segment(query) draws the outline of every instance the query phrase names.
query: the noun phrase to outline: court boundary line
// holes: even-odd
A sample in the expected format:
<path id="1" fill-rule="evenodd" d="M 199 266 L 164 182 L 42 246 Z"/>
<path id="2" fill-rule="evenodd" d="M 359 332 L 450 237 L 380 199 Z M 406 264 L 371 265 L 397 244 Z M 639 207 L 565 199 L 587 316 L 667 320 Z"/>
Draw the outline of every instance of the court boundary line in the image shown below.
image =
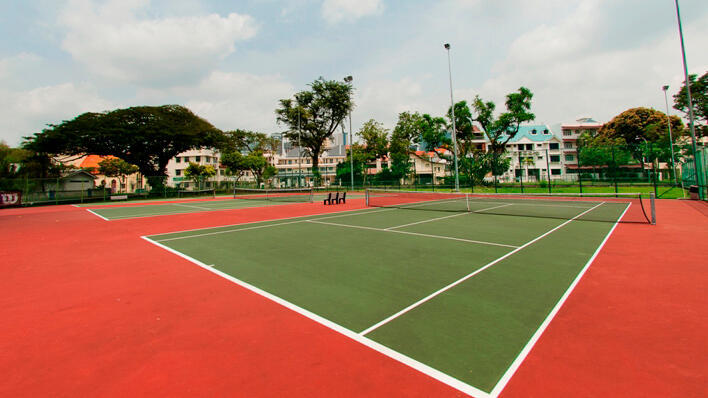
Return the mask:
<path id="1" fill-rule="evenodd" d="M 96 213 L 90 209 L 86 209 L 87 211 L 95 216 L 96 216 L 106 221 L 108 221 L 110 222 L 111 220 L 107 218 Z"/>
<path id="2" fill-rule="evenodd" d="M 270 205 L 270 201 L 268 205 L 258 206 L 248 206 L 232 208 L 219 208 L 211 209 L 205 208 L 205 210 L 189 212 L 163 213 L 153 213 L 145 215 L 135 216 L 118 217 L 107 220 L 109 221 L 113 221 L 134 219 L 154 217 L 167 216 L 174 215 L 195 214 L 205 212 L 224 211 L 245 209 L 257 207 L 261 207 L 276 206 L 287 205 L 300 204 L 302 203 L 293 203 L 271 204 Z M 163 204 L 158 204 L 163 206 L 170 205 L 182 205 L 178 203 L 165 203 Z M 122 206 L 127 208 L 132 207 L 139 207 L 137 206 Z M 86 209 L 89 211 L 91 209 Z"/>
<path id="3" fill-rule="evenodd" d="M 465 212 L 461 212 L 461 214 L 450 215 L 431 219 L 401 225 L 385 228 L 387 231 L 405 227 L 410 226 L 431 222 L 439 220 L 446 219 L 478 212 L 481 212 L 494 209 L 514 205 L 509 203 L 482 209 L 478 210 Z"/>
<path id="4" fill-rule="evenodd" d="M 606 202 L 601 202 L 595 206 L 558 225 L 550 230 L 539 236 L 496 259 L 467 275 L 408 306 L 396 313 L 371 326 L 359 334 L 365 335 L 394 320 L 402 315 L 432 299 L 487 269 L 536 242 L 575 220 L 583 215 L 600 206 Z"/>
<path id="5" fill-rule="evenodd" d="M 435 238 L 439 239 L 452 240 L 470 243 L 503 247 L 514 248 L 518 248 L 518 246 L 510 245 L 499 243 L 482 241 L 472 240 L 462 238 L 450 237 L 442 235 L 436 235 L 412 232 L 378 228 L 374 227 L 361 226 L 326 222 L 322 222 L 317 220 L 303 220 L 306 222 L 318 224 L 352 228 L 394 233 Z"/>
<path id="6" fill-rule="evenodd" d="M 289 222 L 277 223 L 259 226 L 243 228 L 239 228 L 221 231 L 217 231 L 200 234 L 155 240 L 158 242 L 183 239 L 195 237 L 207 236 L 233 232 L 238 232 L 244 230 L 249 230 L 268 227 L 312 221 L 308 219 L 304 219 L 302 220 L 297 220 Z M 332 214 L 330 213 L 320 213 L 320 214 L 300 216 L 269 220 L 249 222 L 240 224 L 236 224 L 219 227 L 208 227 L 199 229 L 151 235 L 152 236 L 156 236 L 174 234 L 209 229 L 225 228 L 258 223 L 264 223 L 274 221 L 293 219 L 300 218 L 305 218 L 325 214 Z M 313 220 L 328 219 L 346 216 L 354 216 L 362 214 L 368 214 L 383 211 L 388 211 L 393 209 L 386 209 L 375 211 L 365 212 L 354 214 L 340 214 L 335 216 L 318 218 Z"/>
<path id="7" fill-rule="evenodd" d="M 565 303 L 586 272 L 604 247 L 621 220 L 629 209 L 629 204 L 615 222 L 613 226 L 608 232 L 603 240 L 590 258 L 567 289 L 530 339 L 491 391 L 490 396 L 494 398 L 498 397 L 521 365 L 552 321 Z"/>
<path id="8" fill-rule="evenodd" d="M 141 236 L 142 239 L 160 248 L 178 256 L 200 267 L 244 288 L 322 325 L 331 330 L 341 334 L 365 346 L 445 384 L 471 396 L 482 398 L 491 398 L 490 394 L 427 365 L 366 337 L 358 333 L 275 295 L 219 270 L 187 255 L 151 239 L 147 236 Z"/>

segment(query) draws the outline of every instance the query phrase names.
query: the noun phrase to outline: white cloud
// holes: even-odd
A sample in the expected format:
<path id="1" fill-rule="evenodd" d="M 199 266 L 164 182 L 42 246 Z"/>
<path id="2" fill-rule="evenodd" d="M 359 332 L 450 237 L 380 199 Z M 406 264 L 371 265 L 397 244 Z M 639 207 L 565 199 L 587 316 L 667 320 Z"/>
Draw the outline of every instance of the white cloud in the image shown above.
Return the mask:
<path id="1" fill-rule="evenodd" d="M 381 0 L 324 0 L 322 4 L 321 12 L 324 19 L 331 24 L 343 21 L 351 22 L 365 16 L 374 15 L 379 15 L 384 11 L 384 6 Z"/>
<path id="2" fill-rule="evenodd" d="M 0 139 L 5 140 L 9 145 L 14 146 L 20 144 L 22 136 L 28 136 L 40 131 L 48 124 L 56 124 L 85 112 L 99 112 L 113 108 L 113 104 L 101 98 L 91 86 L 85 85 L 76 85 L 71 82 L 57 85 L 36 88 L 26 91 L 8 91 L 0 90 Z"/>
<path id="3" fill-rule="evenodd" d="M 16 80 L 21 73 L 29 69 L 34 69 L 39 64 L 42 59 L 40 56 L 32 53 L 23 52 L 7 58 L 0 59 L 0 82 L 5 81 Z"/>
<path id="4" fill-rule="evenodd" d="M 665 107 L 661 85 L 670 84 L 673 90 L 678 90 L 683 80 L 679 45 L 676 32 L 672 31 L 626 48 L 610 46 L 597 46 L 597 39 L 612 28 L 602 23 L 603 11 L 599 3 L 582 3 L 573 14 L 556 24 L 544 24 L 521 35 L 511 44 L 506 59 L 494 66 L 494 75 L 485 81 L 477 91 L 483 98 L 492 100 L 502 107 L 504 96 L 524 85 L 534 91 L 533 110 L 539 122 L 571 122 L 578 116 L 591 116 L 600 121 L 607 121 L 617 114 L 629 108 L 640 106 L 652 107 L 664 111 Z M 686 29 L 687 37 L 708 37 L 708 15 L 704 15 L 702 21 L 698 21 Z M 708 65 L 708 54 L 696 50 L 692 54 L 692 71 L 704 71 Z M 624 36 L 618 35 L 616 40 L 624 40 Z"/>
<path id="5" fill-rule="evenodd" d="M 290 97 L 295 93 L 296 89 L 278 75 L 261 75 L 215 71 L 197 84 L 173 88 L 165 90 L 146 90 L 138 94 L 141 102 L 164 103 L 181 103 L 222 130 L 247 129 L 268 133 L 280 131 L 285 128 L 276 125 L 275 110 L 280 99 Z"/>
<path id="6" fill-rule="evenodd" d="M 140 11 L 149 4 L 149 0 L 111 0 L 100 6 L 95 6 L 92 0 L 71 0 L 59 19 L 68 30 L 61 47 L 92 72 L 104 77 L 137 84 L 160 85 L 171 84 L 175 81 L 196 81 L 206 75 L 222 59 L 234 51 L 234 43 L 255 36 L 256 24 L 250 16 L 231 13 L 225 17 L 216 14 L 188 17 L 148 18 L 142 17 Z"/>

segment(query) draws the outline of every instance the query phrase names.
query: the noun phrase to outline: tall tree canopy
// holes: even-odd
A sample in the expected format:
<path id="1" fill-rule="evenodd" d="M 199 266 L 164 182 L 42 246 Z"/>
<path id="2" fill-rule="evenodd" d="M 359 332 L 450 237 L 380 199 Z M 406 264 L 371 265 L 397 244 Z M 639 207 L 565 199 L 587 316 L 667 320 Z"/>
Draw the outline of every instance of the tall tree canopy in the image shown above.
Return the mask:
<path id="1" fill-rule="evenodd" d="M 139 170 L 137 166 L 131 164 L 119 158 L 111 157 L 105 159 L 98 163 L 99 167 L 98 171 L 102 174 L 108 177 L 116 177 L 120 179 L 121 183 L 121 187 L 126 185 L 126 180 L 127 176 L 136 172 Z"/>
<path id="2" fill-rule="evenodd" d="M 352 86 L 346 83 L 333 80 L 326 80 L 321 77 L 310 84 L 311 90 L 307 90 L 296 93 L 294 98 L 280 100 L 280 105 L 276 112 L 278 123 L 286 125 L 289 129 L 284 135 L 293 141 L 299 140 L 312 160 L 312 170 L 316 183 L 320 183 L 319 158 L 324 149 L 324 143 L 336 131 L 340 124 L 353 108 L 352 95 Z"/>
<path id="3" fill-rule="evenodd" d="M 662 140 L 664 135 L 668 136 L 667 117 L 665 113 L 650 108 L 638 107 L 629 109 L 616 116 L 609 122 L 602 126 L 598 134 L 603 137 L 611 139 L 623 139 L 626 144 L 630 146 L 637 146 L 641 144 L 646 140 L 650 142 L 656 142 Z M 673 116 L 671 118 L 672 131 L 674 140 L 682 134 L 683 130 L 683 124 L 680 118 Z M 650 126 L 656 126 L 656 128 L 650 128 Z"/>
<path id="4" fill-rule="evenodd" d="M 689 75 L 689 79 L 691 91 L 695 121 L 696 134 L 700 136 L 704 136 L 708 135 L 708 71 L 698 78 L 696 74 Z M 674 108 L 685 114 L 685 118 L 688 118 L 689 111 L 686 85 L 684 83 L 679 92 L 673 96 L 674 102 Z"/>
<path id="5" fill-rule="evenodd" d="M 236 130 L 224 132 L 225 139 L 222 148 L 223 153 L 221 159 L 221 163 L 227 167 L 228 171 L 235 175 L 237 180 L 243 176 L 249 170 L 255 178 L 258 185 L 267 180 L 277 173 L 276 168 L 270 164 L 268 160 L 264 155 L 265 152 L 272 151 L 278 146 L 278 140 L 263 133 L 244 130 Z"/>
<path id="6" fill-rule="evenodd" d="M 204 180 L 214 176 L 216 172 L 215 168 L 211 165 L 203 165 L 193 162 L 189 162 L 188 166 L 185 170 L 185 176 L 192 179 L 195 184 L 195 188 L 200 189 L 202 188 L 202 184 Z"/>
<path id="7" fill-rule="evenodd" d="M 520 87 L 516 93 L 507 94 L 505 103 L 507 111 L 502 113 L 497 118 L 493 117 L 496 106 L 492 101 L 485 102 L 477 95 L 472 104 L 476 114 L 472 119 L 481 125 L 490 142 L 489 146 L 491 152 L 500 155 L 505 152 L 506 145 L 517 133 L 521 124 L 535 119 L 535 115 L 530 112 L 533 94 L 528 88 Z"/>
<path id="8" fill-rule="evenodd" d="M 400 179 L 410 174 L 411 170 L 411 162 L 410 158 L 411 148 L 413 144 L 417 143 L 421 135 L 421 124 L 422 116 L 418 113 L 403 112 L 399 114 L 398 121 L 394 129 L 391 137 L 389 150 L 391 158 L 391 175 L 395 178 Z"/>
<path id="9" fill-rule="evenodd" d="M 368 163 L 374 161 L 387 155 L 389 143 L 388 138 L 388 130 L 380 123 L 373 119 L 369 119 L 356 134 L 363 140 L 364 144 L 361 148 L 362 156 L 360 157 L 363 162 L 362 168 L 363 182 L 366 183 Z M 355 163 L 357 159 L 357 151 L 353 150 Z M 355 171 L 356 173 L 356 164 Z"/>
<path id="10" fill-rule="evenodd" d="M 100 113 L 84 113 L 71 120 L 50 126 L 41 132 L 25 138 L 24 147 L 40 154 L 48 154 L 79 155 L 84 154 L 113 155 L 137 166 L 142 174 L 145 175 L 153 188 L 163 185 L 166 177 L 166 168 L 168 161 L 179 153 L 192 149 L 216 146 L 222 141 L 222 132 L 205 120 L 195 115 L 187 108 L 177 105 L 144 106 L 121 109 Z"/>

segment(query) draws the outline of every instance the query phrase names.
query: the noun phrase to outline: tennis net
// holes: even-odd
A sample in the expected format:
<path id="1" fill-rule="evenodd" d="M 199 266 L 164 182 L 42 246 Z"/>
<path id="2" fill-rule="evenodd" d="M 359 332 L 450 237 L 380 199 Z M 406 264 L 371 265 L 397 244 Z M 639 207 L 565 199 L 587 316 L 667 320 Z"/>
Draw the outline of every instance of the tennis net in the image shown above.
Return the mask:
<path id="1" fill-rule="evenodd" d="M 205 189 L 203 190 L 179 190 L 177 193 L 177 197 L 180 198 L 204 197 L 215 197 L 216 194 L 214 189 Z"/>
<path id="2" fill-rule="evenodd" d="M 655 202 L 652 194 L 648 199 L 637 193 L 607 193 L 563 194 L 459 193 L 366 189 L 366 205 L 372 207 L 379 207 L 448 212 L 468 212 L 472 213 L 562 219 L 573 219 L 589 221 L 636 223 L 648 223 L 655 224 Z"/>
<path id="3" fill-rule="evenodd" d="M 251 200 L 262 200 L 282 202 L 313 202 L 313 188 L 301 188 L 265 189 L 234 188 L 234 199 Z"/>

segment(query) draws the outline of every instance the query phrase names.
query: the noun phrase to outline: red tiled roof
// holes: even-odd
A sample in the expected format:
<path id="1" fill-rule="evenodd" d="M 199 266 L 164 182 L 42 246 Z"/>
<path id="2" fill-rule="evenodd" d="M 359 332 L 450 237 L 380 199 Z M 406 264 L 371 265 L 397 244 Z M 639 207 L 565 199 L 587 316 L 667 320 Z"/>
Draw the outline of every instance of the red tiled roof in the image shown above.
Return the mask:
<path id="1" fill-rule="evenodd" d="M 115 158 L 115 157 L 110 155 L 106 156 L 93 155 L 89 155 L 81 161 L 79 168 L 92 168 L 96 169 L 91 172 L 93 174 L 98 174 L 99 165 L 97 164 L 106 159 Z"/>

